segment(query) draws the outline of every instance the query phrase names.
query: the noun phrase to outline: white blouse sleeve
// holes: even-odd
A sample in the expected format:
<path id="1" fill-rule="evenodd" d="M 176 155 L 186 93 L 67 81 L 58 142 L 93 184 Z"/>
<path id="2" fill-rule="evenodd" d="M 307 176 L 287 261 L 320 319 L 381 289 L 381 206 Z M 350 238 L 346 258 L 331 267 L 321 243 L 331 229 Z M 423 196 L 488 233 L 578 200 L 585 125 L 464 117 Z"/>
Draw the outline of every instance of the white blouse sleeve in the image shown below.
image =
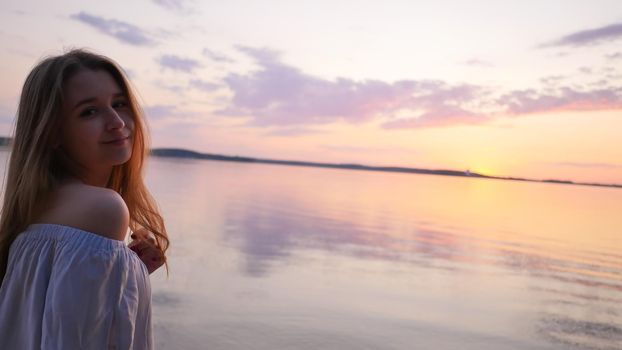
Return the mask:
<path id="1" fill-rule="evenodd" d="M 141 291 L 149 282 L 144 267 L 131 250 L 124 246 L 111 249 L 94 249 L 67 251 L 67 256 L 63 259 L 59 259 L 53 267 L 45 299 L 42 322 L 41 349 L 139 349 L 150 348 L 150 334 L 142 334 L 135 326 L 143 324 L 150 310 L 141 305 Z"/>
<path id="2" fill-rule="evenodd" d="M 151 322 L 151 291 L 147 269 L 137 255 L 122 242 L 70 227 L 52 224 L 32 224 L 14 240 L 11 246 L 7 272 L 0 288 L 0 350 L 9 349 L 29 350 L 88 349 L 149 350 L 153 348 L 153 340 Z"/>

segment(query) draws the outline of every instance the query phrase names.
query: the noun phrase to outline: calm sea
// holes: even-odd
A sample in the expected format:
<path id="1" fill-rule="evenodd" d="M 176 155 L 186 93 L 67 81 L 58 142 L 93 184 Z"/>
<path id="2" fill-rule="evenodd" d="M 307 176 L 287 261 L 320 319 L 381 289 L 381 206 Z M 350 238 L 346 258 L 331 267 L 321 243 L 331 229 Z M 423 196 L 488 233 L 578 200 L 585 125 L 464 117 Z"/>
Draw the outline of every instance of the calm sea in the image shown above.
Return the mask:
<path id="1" fill-rule="evenodd" d="M 622 349 L 622 189 L 616 189 L 450 177 L 161 158 L 151 158 L 147 170 L 147 181 L 164 214 L 172 241 L 169 278 L 162 270 L 152 275 L 155 338 L 159 349 L 615 349 Z"/>

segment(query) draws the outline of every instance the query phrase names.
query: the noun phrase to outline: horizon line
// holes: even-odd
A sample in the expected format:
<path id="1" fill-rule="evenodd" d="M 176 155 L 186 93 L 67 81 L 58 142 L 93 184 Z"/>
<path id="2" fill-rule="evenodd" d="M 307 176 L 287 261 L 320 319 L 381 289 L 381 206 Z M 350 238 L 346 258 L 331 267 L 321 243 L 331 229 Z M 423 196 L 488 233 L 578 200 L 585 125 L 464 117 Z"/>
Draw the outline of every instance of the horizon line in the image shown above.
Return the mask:
<path id="1" fill-rule="evenodd" d="M 328 163 L 293 160 L 283 160 L 242 156 L 237 155 L 233 156 L 209 153 L 204 153 L 189 149 L 169 147 L 159 147 L 150 149 L 150 155 L 161 157 L 182 158 L 190 158 L 195 159 L 237 162 L 273 164 L 278 165 L 301 166 L 342 169 L 407 173 L 477 178 L 501 180 L 533 182 L 563 184 L 585 186 L 618 188 L 622 188 L 622 184 L 614 183 L 579 182 L 573 180 L 547 179 L 536 179 L 507 176 L 489 175 L 481 174 L 467 170 L 466 171 L 446 169 L 435 169 L 419 168 L 400 166 L 372 166 L 363 164 L 349 163 Z"/>

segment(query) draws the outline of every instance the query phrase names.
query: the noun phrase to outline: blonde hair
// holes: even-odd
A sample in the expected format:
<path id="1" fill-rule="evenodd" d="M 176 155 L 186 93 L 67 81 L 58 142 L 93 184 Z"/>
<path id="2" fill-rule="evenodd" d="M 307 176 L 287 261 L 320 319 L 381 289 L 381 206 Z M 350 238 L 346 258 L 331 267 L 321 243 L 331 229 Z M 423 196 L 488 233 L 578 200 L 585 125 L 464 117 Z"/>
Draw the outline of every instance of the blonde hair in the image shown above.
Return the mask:
<path id="1" fill-rule="evenodd" d="M 142 111 L 123 71 L 115 62 L 104 56 L 80 49 L 75 49 L 62 55 L 46 58 L 33 68 L 24 83 L 17 112 L 17 122 L 15 127 L 0 223 L 0 284 L 4 277 L 8 261 L 9 248 L 14 240 L 40 213 L 41 207 L 51 192 L 57 188 L 62 178 L 72 174 L 71 168 L 67 163 L 62 153 L 54 145 L 59 136 L 59 132 L 62 121 L 61 112 L 64 84 L 79 71 L 85 69 L 108 72 L 126 95 L 132 112 L 134 123 L 132 155 L 126 163 L 114 167 L 106 187 L 117 191 L 125 201 L 130 213 L 130 228 L 133 232 L 143 228 L 151 232 L 155 237 L 157 247 L 164 253 L 168 248 L 169 241 L 164 222 L 155 202 L 144 183 L 142 171 L 145 159 L 149 150 L 148 137 Z"/>

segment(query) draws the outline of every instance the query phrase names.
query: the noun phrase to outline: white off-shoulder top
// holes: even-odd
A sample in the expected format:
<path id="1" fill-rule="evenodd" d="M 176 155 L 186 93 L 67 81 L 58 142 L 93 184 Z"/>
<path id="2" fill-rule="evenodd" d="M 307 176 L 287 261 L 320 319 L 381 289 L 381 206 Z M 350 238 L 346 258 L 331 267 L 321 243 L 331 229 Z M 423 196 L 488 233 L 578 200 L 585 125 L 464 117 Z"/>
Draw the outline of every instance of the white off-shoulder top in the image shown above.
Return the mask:
<path id="1" fill-rule="evenodd" d="M 38 350 L 43 349 L 152 349 L 151 302 L 151 291 L 148 271 L 136 254 L 123 242 L 71 227 L 53 224 L 32 224 L 14 240 L 10 248 L 7 270 L 0 289 L 0 349 Z"/>

